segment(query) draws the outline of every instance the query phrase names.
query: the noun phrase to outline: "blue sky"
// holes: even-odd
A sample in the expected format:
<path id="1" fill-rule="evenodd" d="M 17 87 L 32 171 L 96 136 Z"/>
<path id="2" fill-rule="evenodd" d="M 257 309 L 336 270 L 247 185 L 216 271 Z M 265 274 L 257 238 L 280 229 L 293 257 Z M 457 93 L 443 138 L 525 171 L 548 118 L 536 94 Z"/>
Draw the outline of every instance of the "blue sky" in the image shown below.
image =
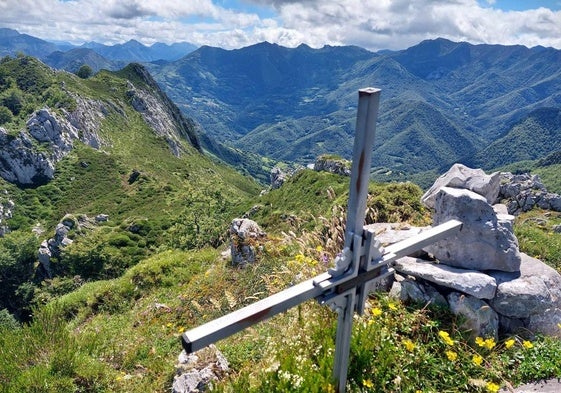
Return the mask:
<path id="1" fill-rule="evenodd" d="M 357 45 L 371 50 L 407 48 L 425 39 L 442 37 L 457 41 L 513 45 L 520 44 L 530 47 L 538 45 L 561 48 L 561 0 L 410 0 L 157 0 L 0 0 L 0 27 L 7 27 L 48 40 L 66 41 L 78 44 L 89 41 L 113 44 L 135 39 L 147 45 L 157 42 L 168 43 L 186 41 L 198 45 L 209 45 L 232 49 L 267 41 L 290 47 L 304 43 L 313 47 L 328 45 Z"/>
<path id="2" fill-rule="evenodd" d="M 492 6 L 499 9 L 504 10 L 515 10 L 519 11 L 538 8 L 543 7 L 548 8 L 552 10 L 561 10 L 561 1 L 557 0 L 535 0 L 497 0 L 493 2 L 483 1 L 479 1 L 480 4 L 484 6 Z"/>

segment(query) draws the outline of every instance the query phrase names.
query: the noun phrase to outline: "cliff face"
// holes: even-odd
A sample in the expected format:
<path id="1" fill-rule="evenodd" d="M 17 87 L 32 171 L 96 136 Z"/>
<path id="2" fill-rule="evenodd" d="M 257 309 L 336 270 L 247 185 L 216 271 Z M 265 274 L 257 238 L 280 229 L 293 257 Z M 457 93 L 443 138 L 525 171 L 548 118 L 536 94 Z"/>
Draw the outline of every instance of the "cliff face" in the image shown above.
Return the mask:
<path id="1" fill-rule="evenodd" d="M 178 108 L 161 89 L 146 69 L 141 65 L 133 62 L 118 73 L 128 79 L 127 90 L 126 94 L 133 108 L 142 115 L 147 124 L 153 129 L 155 133 L 165 138 L 173 153 L 177 156 L 180 154 L 180 139 L 188 140 L 191 145 L 197 150 L 202 151 L 195 124 L 192 120 L 185 117 Z"/>
<path id="2" fill-rule="evenodd" d="M 52 179 L 55 171 L 56 163 L 66 156 L 73 148 L 75 141 L 79 141 L 98 149 L 103 143 L 97 132 L 99 123 L 104 116 L 102 112 L 93 111 L 95 104 L 82 99 L 78 101 L 77 110 L 65 115 L 60 115 L 48 108 L 43 108 L 34 112 L 26 123 L 26 128 L 22 130 L 15 136 L 10 135 L 6 129 L 0 127 L 0 176 L 9 182 L 24 186 L 31 186 L 43 184 Z M 74 112 L 87 112 L 92 121 L 90 123 L 83 121 L 77 121 L 78 116 Z"/>

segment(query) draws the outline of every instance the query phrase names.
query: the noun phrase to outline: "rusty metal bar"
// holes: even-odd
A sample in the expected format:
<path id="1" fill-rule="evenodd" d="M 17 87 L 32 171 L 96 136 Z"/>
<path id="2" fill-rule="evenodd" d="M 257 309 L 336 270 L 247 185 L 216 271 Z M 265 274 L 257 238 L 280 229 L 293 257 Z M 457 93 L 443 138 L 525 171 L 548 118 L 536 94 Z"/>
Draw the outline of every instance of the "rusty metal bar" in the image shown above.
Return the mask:
<path id="1" fill-rule="evenodd" d="M 362 229 L 364 225 L 368 188 L 370 179 L 371 159 L 374 142 L 377 114 L 378 116 L 379 103 L 381 90 L 374 88 L 359 89 L 359 97 L 352 163 L 345 236 L 345 247 L 351 247 L 353 240 L 353 234 L 357 235 L 362 234 Z"/>
<path id="2" fill-rule="evenodd" d="M 185 350 L 189 353 L 196 351 L 205 347 L 210 344 L 230 336 L 246 328 L 266 319 L 271 317 L 305 301 L 318 296 L 325 290 L 321 287 L 314 285 L 314 280 L 326 280 L 332 277 L 327 272 L 323 274 L 298 284 L 238 310 L 186 332 L 182 336 L 182 343 Z"/>

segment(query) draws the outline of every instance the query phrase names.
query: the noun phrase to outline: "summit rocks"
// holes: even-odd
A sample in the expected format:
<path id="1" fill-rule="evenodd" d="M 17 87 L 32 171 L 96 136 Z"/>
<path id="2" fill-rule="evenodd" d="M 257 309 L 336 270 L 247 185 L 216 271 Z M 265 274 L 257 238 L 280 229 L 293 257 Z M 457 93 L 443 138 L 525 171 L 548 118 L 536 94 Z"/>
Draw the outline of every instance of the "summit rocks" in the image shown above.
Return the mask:
<path id="1" fill-rule="evenodd" d="M 498 338 L 498 332 L 526 334 L 530 332 L 560 337 L 561 309 L 561 275 L 555 270 L 542 262 L 519 251 L 518 242 L 513 231 L 514 216 L 508 214 L 506 205 L 491 205 L 500 198 L 498 178 L 495 174 L 489 176 L 480 171 L 454 165 L 448 173 L 439 178 L 422 200 L 429 207 L 434 209 L 433 220 L 435 225 L 454 219 L 462 220 L 463 226 L 458 234 L 424 248 L 430 258 L 402 258 L 395 263 L 396 281 L 389 293 L 402 299 L 439 304 L 446 303 L 454 314 L 462 316 L 463 328 L 470 331 L 473 339 L 478 336 Z"/>

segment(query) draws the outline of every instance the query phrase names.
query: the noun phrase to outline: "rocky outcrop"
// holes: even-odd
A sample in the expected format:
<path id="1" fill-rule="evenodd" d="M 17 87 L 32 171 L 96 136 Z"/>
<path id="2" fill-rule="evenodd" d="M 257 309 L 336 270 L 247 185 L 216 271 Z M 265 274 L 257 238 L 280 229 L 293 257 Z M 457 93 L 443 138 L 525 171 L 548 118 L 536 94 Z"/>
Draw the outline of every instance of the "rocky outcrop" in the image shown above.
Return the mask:
<path id="1" fill-rule="evenodd" d="M 229 366 L 228 362 L 221 352 L 212 344 L 205 348 L 192 354 L 187 354 L 184 350 L 180 353 L 176 367 L 176 374 L 173 381 L 172 390 L 173 393 L 193 393 L 206 391 L 209 384 L 214 381 L 224 377 L 229 371 Z"/>
<path id="2" fill-rule="evenodd" d="M 55 169 L 54 160 L 47 154 L 41 151 L 38 151 L 36 146 L 32 141 L 29 134 L 23 131 L 15 136 L 9 135 L 5 129 L 0 126 L 0 176 L 5 180 L 9 182 L 21 185 L 33 185 L 44 184 L 53 178 Z"/>
<path id="3" fill-rule="evenodd" d="M 250 219 L 244 218 L 237 218 L 232 221 L 230 228 L 231 253 L 232 265 L 237 266 L 244 265 L 248 263 L 252 263 L 256 261 L 260 247 L 259 240 L 265 237 L 266 233 L 262 230 L 256 222 Z"/>
<path id="4" fill-rule="evenodd" d="M 350 176 L 351 172 L 351 162 L 342 158 L 326 155 L 322 155 L 317 158 L 314 164 L 314 171 L 324 171 L 335 174 L 346 176 Z"/>
<path id="5" fill-rule="evenodd" d="M 280 168 L 275 166 L 271 171 L 270 176 L 271 189 L 277 189 L 281 187 L 284 183 L 288 177 L 288 174 L 285 172 Z"/>
<path id="6" fill-rule="evenodd" d="M 0 195 L 0 237 L 2 237 L 9 232 L 9 228 L 6 223 L 6 220 L 12 218 L 14 207 L 15 209 L 15 204 L 8 196 L 8 192 L 4 189 L 4 195 Z"/>
<path id="7" fill-rule="evenodd" d="M 522 174 L 513 174 L 509 172 L 500 173 L 501 180 L 500 185 L 500 191 L 497 198 L 507 205 L 509 213 L 515 215 L 528 211 L 536 207 L 543 209 L 557 211 L 561 211 L 561 195 L 548 192 L 538 176 L 526 173 Z"/>
<path id="8" fill-rule="evenodd" d="M 16 134 L 9 134 L 4 128 L 0 127 L 0 176 L 9 182 L 25 186 L 34 186 L 46 183 L 53 179 L 56 163 L 66 156 L 72 149 L 75 141 L 79 140 L 93 147 L 97 148 L 103 144 L 96 130 L 104 116 L 102 113 L 90 111 L 96 104 L 75 96 L 77 104 L 77 109 L 71 113 L 66 112 L 58 113 L 48 108 L 43 108 L 33 113 L 28 120 L 25 129 Z M 80 121 L 77 120 L 85 113 L 89 113 L 89 117 Z M 93 124 L 97 124 L 94 128 Z"/>
<path id="9" fill-rule="evenodd" d="M 45 277 L 52 277 L 51 260 L 54 258 L 59 258 L 62 249 L 73 243 L 72 239 L 68 237 L 69 231 L 80 232 L 85 229 L 91 229 L 96 222 L 99 222 L 96 217 L 95 221 L 83 215 L 78 217 L 77 218 L 71 215 L 66 215 L 56 227 L 54 236 L 42 242 L 37 254 L 39 265 L 43 270 Z"/>
<path id="10" fill-rule="evenodd" d="M 160 88 L 147 70 L 141 64 L 133 63 L 127 66 L 125 70 L 135 74 L 147 87 L 146 89 L 139 84 L 135 85 L 129 81 L 127 87 L 127 95 L 133 108 L 140 113 L 145 121 L 154 131 L 158 135 L 165 138 L 173 154 L 177 156 L 181 155 L 181 144 L 179 139 L 183 138 L 189 142 L 195 149 L 202 151 L 195 124 L 192 120 L 185 117 L 179 109 Z"/>
<path id="11" fill-rule="evenodd" d="M 69 93 L 76 102 L 76 107 L 72 112 L 64 111 L 65 116 L 72 126 L 77 130 L 80 141 L 95 149 L 99 149 L 106 144 L 99 135 L 102 121 L 106 117 L 112 112 L 125 116 L 124 111 L 114 103 L 110 102 L 104 102 L 100 100 L 87 99 L 76 94 Z"/>
<path id="12" fill-rule="evenodd" d="M 542 262 L 519 251 L 518 244 L 512 228 L 513 216 L 508 214 L 504 205 L 491 206 L 492 194 L 488 190 L 495 187 L 473 187 L 473 185 L 487 183 L 486 175 L 479 180 L 473 177 L 464 185 L 479 192 L 461 188 L 456 181 L 454 189 L 448 186 L 433 187 L 429 198 L 424 198 L 434 209 L 434 223 L 439 224 L 453 218 L 461 220 L 464 225 L 458 234 L 424 249 L 436 259 L 425 258 L 403 258 L 395 262 L 396 280 L 390 291 L 393 296 L 425 303 L 446 304 L 454 314 L 461 316 L 462 328 L 471 331 L 472 339 L 477 336 L 497 338 L 499 332 L 516 333 L 532 332 L 561 337 L 561 274 Z M 404 236 L 411 236 L 417 231 L 408 228 Z M 451 182 L 440 182 L 449 186 Z M 396 239 L 400 236 L 391 236 Z"/>

